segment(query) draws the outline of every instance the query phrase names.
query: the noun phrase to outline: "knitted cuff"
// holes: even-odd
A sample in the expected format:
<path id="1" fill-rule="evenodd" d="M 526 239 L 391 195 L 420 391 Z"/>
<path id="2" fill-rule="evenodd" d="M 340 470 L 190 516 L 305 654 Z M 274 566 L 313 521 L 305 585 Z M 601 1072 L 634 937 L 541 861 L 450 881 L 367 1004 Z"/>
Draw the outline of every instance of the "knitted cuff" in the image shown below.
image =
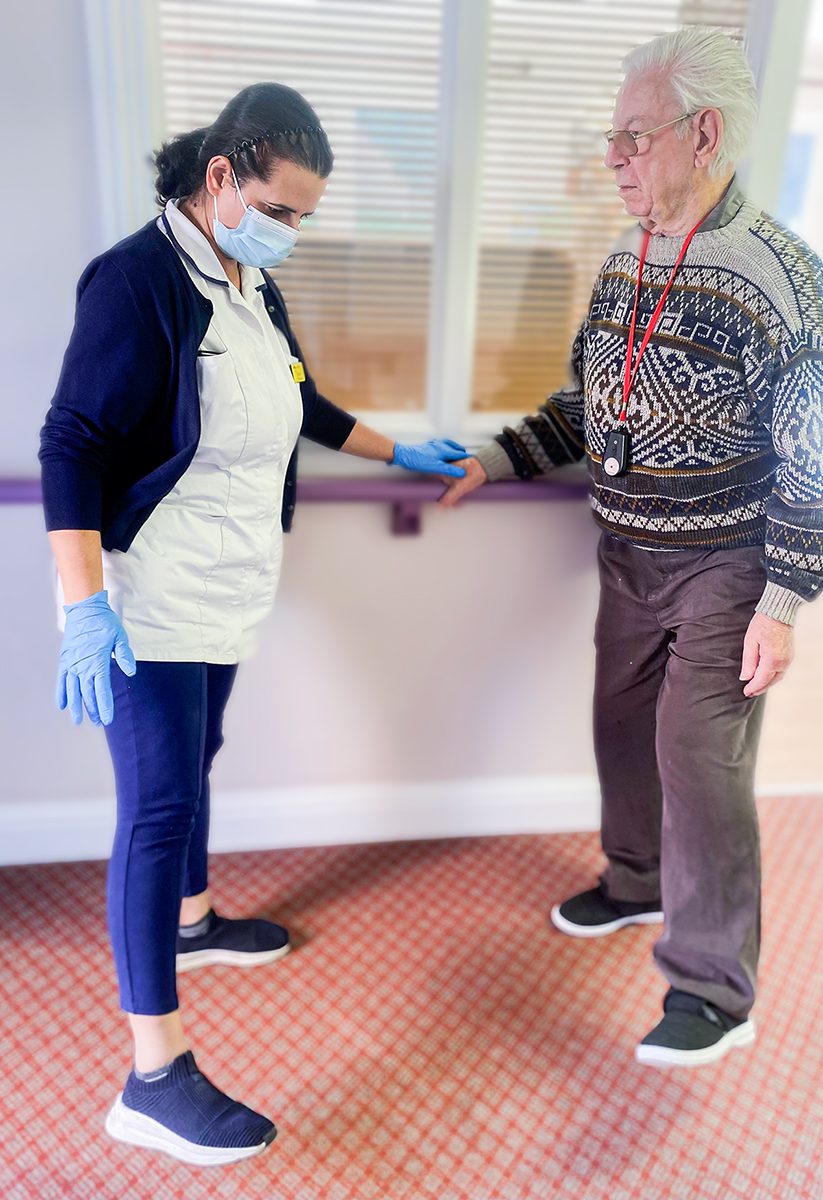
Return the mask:
<path id="1" fill-rule="evenodd" d="M 489 480 L 493 482 L 505 479 L 516 479 L 517 475 L 511 460 L 502 446 L 496 441 L 483 448 L 474 455 L 485 470 Z"/>
<path id="2" fill-rule="evenodd" d="M 794 626 L 798 609 L 805 601 L 800 595 L 772 581 L 768 581 L 760 600 L 756 607 L 756 611 L 790 626 Z"/>

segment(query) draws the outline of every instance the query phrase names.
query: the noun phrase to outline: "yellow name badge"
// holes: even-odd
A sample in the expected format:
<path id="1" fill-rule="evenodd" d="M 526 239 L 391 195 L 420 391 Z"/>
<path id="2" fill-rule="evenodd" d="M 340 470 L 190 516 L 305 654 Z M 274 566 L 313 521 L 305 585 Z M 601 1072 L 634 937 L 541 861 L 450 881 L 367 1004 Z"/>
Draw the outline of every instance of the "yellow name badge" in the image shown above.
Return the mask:
<path id="1" fill-rule="evenodd" d="M 301 361 L 295 361 L 290 364 L 290 368 L 292 376 L 295 382 L 300 383 L 304 382 L 306 379 L 305 369 Z"/>

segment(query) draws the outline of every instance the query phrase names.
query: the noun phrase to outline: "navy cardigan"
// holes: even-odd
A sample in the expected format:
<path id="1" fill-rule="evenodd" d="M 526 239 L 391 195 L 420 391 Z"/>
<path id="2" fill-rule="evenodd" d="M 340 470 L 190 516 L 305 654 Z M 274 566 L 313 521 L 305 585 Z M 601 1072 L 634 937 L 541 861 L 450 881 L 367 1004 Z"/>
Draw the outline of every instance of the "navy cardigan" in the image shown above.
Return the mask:
<path id="1" fill-rule="evenodd" d="M 144 522 L 190 466 L 200 438 L 200 406 L 196 370 L 197 352 L 212 317 L 212 304 L 198 292 L 173 246 L 153 221 L 91 262 L 79 280 L 74 326 L 51 407 L 41 433 L 42 490 L 47 529 L 99 529 L 104 549 L 126 551 Z M 331 449 L 341 448 L 356 419 L 319 394 L 309 372 L 301 386 L 303 409 L 302 435 Z M 270 278 L 264 275 L 266 307 L 275 326 L 286 336 L 292 354 L 303 361 L 281 294 Z M 283 529 L 289 530 L 294 507 L 297 454 L 296 449 L 287 468 L 282 515 Z"/>

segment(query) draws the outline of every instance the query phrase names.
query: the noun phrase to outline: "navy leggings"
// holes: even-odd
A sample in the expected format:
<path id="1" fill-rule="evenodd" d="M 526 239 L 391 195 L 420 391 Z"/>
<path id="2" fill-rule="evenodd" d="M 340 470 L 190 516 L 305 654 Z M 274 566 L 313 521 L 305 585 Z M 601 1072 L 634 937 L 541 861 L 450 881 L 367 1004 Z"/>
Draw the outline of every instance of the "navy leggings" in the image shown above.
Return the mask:
<path id="1" fill-rule="evenodd" d="M 236 665 L 138 661 L 136 674 L 128 679 L 113 662 L 114 718 L 106 733 L 114 768 L 117 797 L 117 824 L 108 875 L 108 917 L 122 1008 L 129 1013 L 158 1015 L 178 1008 L 175 971 L 176 942 L 181 897 L 200 894 L 208 886 L 207 849 L 209 818 L 209 771 L 222 742 L 222 717 L 237 671 Z"/>

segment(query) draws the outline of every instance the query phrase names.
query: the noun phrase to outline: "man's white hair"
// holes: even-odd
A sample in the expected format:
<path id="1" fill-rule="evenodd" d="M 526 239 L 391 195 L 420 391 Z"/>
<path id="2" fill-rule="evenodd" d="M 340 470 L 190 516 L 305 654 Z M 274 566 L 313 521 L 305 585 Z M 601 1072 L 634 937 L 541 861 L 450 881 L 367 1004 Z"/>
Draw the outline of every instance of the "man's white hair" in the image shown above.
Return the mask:
<path id="1" fill-rule="evenodd" d="M 720 30 L 707 27 L 689 26 L 661 36 L 633 49 L 622 61 L 626 77 L 648 71 L 661 71 L 667 78 L 685 114 L 705 108 L 717 108 L 723 115 L 723 134 L 717 155 L 709 167 L 709 173 L 714 176 L 733 168 L 746 149 L 757 114 L 757 95 L 753 75 L 741 48 Z M 675 127 L 678 136 L 685 137 L 689 128 L 685 122 Z"/>

